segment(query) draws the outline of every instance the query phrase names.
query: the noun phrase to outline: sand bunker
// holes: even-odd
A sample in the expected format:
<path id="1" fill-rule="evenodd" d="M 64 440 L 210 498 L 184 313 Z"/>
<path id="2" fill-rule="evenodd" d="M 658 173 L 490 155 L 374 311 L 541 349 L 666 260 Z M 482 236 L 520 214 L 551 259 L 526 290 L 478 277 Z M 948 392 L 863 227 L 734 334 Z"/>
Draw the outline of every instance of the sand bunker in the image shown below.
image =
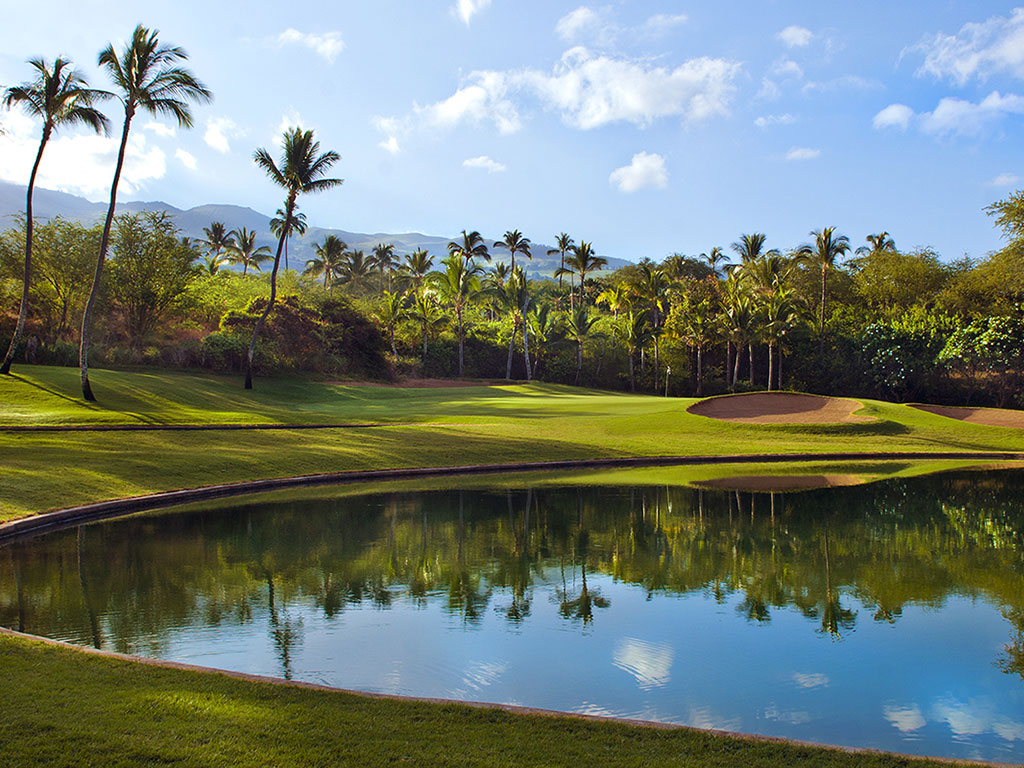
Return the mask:
<path id="1" fill-rule="evenodd" d="M 711 398 L 692 405 L 687 411 L 694 414 L 737 423 L 762 424 L 817 424 L 860 423 L 874 421 L 872 417 L 853 415 L 864 405 L 856 400 L 789 393 L 752 393 Z"/>
<path id="2" fill-rule="evenodd" d="M 759 492 L 778 492 L 859 485 L 867 481 L 867 477 L 845 474 L 830 474 L 828 475 L 807 475 L 739 476 L 706 480 L 693 483 L 699 487 L 730 491 Z"/>
<path id="3" fill-rule="evenodd" d="M 937 415 L 981 425 L 1017 428 L 1024 428 L 1024 411 L 1006 409 L 962 407 L 918 404 L 912 404 L 911 407 Z"/>

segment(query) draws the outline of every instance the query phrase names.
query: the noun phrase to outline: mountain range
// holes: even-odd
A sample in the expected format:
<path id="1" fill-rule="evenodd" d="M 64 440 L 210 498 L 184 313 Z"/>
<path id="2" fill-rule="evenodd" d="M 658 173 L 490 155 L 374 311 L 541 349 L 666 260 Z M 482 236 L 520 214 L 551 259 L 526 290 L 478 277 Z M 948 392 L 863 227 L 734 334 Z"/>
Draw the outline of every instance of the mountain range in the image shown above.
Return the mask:
<path id="1" fill-rule="evenodd" d="M 228 230 L 244 228 L 257 232 L 257 243 L 276 250 L 277 241 L 270 231 L 269 224 L 271 217 L 247 207 L 224 204 L 206 204 L 183 210 L 160 201 L 146 202 L 131 201 L 118 204 L 117 213 L 137 213 L 147 211 L 165 211 L 173 216 L 182 236 L 203 240 L 205 228 L 215 221 L 223 222 Z M 447 254 L 447 245 L 453 238 L 416 233 L 364 233 L 309 225 L 304 236 L 294 236 L 289 241 L 288 258 L 291 268 L 299 268 L 314 255 L 313 244 L 322 242 L 325 236 L 333 234 L 341 238 L 352 250 L 359 249 L 368 253 L 377 243 L 393 243 L 399 254 L 404 255 L 420 248 L 425 249 L 438 260 Z M 34 192 L 33 205 L 35 218 L 46 220 L 57 216 L 90 224 L 102 221 L 107 209 L 106 203 L 96 203 L 72 194 L 37 187 Z M 25 187 L 0 180 L 0 229 L 25 210 Z M 527 271 L 531 277 L 550 277 L 559 264 L 559 255 L 547 256 L 553 246 L 534 242 L 530 245 L 534 260 L 527 262 Z M 494 240 L 488 238 L 487 243 L 495 261 L 508 261 L 507 251 L 493 249 Z M 605 256 L 609 262 L 606 269 L 613 270 L 631 263 L 627 260 Z"/>

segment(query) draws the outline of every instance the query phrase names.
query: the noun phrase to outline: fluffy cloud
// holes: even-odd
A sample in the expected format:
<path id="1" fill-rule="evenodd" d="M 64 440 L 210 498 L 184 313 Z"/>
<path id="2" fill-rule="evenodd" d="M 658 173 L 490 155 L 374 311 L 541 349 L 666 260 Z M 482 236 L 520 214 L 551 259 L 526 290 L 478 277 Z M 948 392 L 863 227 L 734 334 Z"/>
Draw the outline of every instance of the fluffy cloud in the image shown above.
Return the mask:
<path id="1" fill-rule="evenodd" d="M 339 32 L 331 31 L 321 34 L 303 33 L 293 28 L 289 28 L 280 34 L 277 39 L 278 46 L 293 45 L 301 45 L 313 51 L 331 64 L 337 56 L 345 47 Z"/>
<path id="2" fill-rule="evenodd" d="M 1004 173 L 998 175 L 986 184 L 989 186 L 998 187 L 1010 187 L 1018 185 L 1021 180 L 1021 177 L 1010 173 Z"/>
<path id="3" fill-rule="evenodd" d="M 942 98 L 933 112 L 921 114 L 921 127 L 925 132 L 935 135 L 959 135 L 972 136 L 980 134 L 991 123 L 1008 114 L 1024 114 L 1024 98 L 1013 94 L 1001 95 L 998 91 L 994 91 L 978 103 L 950 97 Z"/>
<path id="4" fill-rule="evenodd" d="M 786 155 L 786 161 L 796 161 L 811 160 L 819 158 L 821 154 L 821 150 L 819 149 L 799 147 L 794 147 Z"/>
<path id="5" fill-rule="evenodd" d="M 173 138 L 176 134 L 176 128 L 172 125 L 170 125 L 153 121 L 150 121 L 142 126 L 144 130 L 147 130 L 152 132 L 158 136 L 166 138 Z"/>
<path id="6" fill-rule="evenodd" d="M 630 164 L 614 170 L 609 177 L 609 183 L 624 193 L 631 193 L 646 188 L 666 188 L 668 181 L 668 176 L 665 166 L 664 158 L 658 154 L 649 154 L 645 152 L 641 152 L 634 155 Z"/>
<path id="7" fill-rule="evenodd" d="M 622 40 L 631 41 L 656 37 L 666 34 L 676 27 L 687 22 L 688 18 L 685 14 L 656 14 L 648 17 L 644 23 L 635 27 L 622 26 L 611 19 L 609 9 L 595 10 L 586 6 L 581 6 L 562 16 L 556 24 L 555 31 L 560 38 L 569 43 L 585 41 L 601 47 L 610 47 Z"/>
<path id="8" fill-rule="evenodd" d="M 804 47 L 808 45 L 813 37 L 813 33 L 808 29 L 800 26 L 792 25 L 786 27 L 775 36 L 788 47 Z"/>
<path id="9" fill-rule="evenodd" d="M 788 113 L 774 115 L 760 116 L 754 120 L 754 125 L 759 128 L 763 129 L 775 125 L 789 125 L 795 122 L 796 118 L 792 115 Z"/>
<path id="10" fill-rule="evenodd" d="M 875 115 L 872 122 L 874 128 L 879 130 L 886 128 L 898 128 L 905 131 L 909 125 L 914 115 L 914 111 L 909 107 L 903 104 L 895 103 L 884 108 Z"/>
<path id="11" fill-rule="evenodd" d="M 226 154 L 231 151 L 230 140 L 243 136 L 245 132 L 232 120 L 227 117 L 212 117 L 207 120 L 207 126 L 204 136 L 204 140 L 207 145 L 219 152 Z"/>
<path id="12" fill-rule="evenodd" d="M 555 31 L 558 36 L 568 42 L 574 41 L 583 31 L 589 28 L 593 29 L 603 23 L 597 12 L 585 6 L 580 6 L 562 17 L 556 24 Z"/>
<path id="13" fill-rule="evenodd" d="M 414 111 L 421 121 L 436 128 L 451 128 L 465 122 L 476 123 L 491 121 L 502 135 L 513 133 L 521 129 L 521 122 L 515 106 L 507 97 L 510 84 L 509 76 L 501 72 L 474 72 L 470 77 L 471 83 L 459 89 L 451 97 L 424 107 L 415 107 Z"/>
<path id="14" fill-rule="evenodd" d="M 468 26 L 472 17 L 489 6 L 492 0 L 457 0 L 456 4 L 452 8 L 453 12 Z"/>
<path id="15" fill-rule="evenodd" d="M 195 170 L 197 166 L 197 160 L 192 154 L 183 149 L 180 148 L 175 151 L 175 156 L 188 170 Z"/>
<path id="16" fill-rule="evenodd" d="M 801 67 L 795 62 L 784 57 L 775 61 L 772 66 L 771 73 L 782 78 L 790 78 L 801 79 L 804 73 Z"/>
<path id="17" fill-rule="evenodd" d="M 486 155 L 466 159 L 463 163 L 463 167 L 471 169 L 480 169 L 492 173 L 503 172 L 507 169 L 505 165 L 495 161 Z"/>
<path id="18" fill-rule="evenodd" d="M 38 186 L 79 194 L 93 198 L 105 198 L 109 190 L 117 155 L 120 137 L 107 137 L 81 133 L 72 135 L 59 135 L 48 143 L 37 180 Z M 6 119 L 6 134 L 0 138 L 0 178 L 21 184 L 26 184 L 39 142 L 37 127 L 33 120 L 17 112 L 10 112 Z M 134 193 L 150 180 L 162 178 L 166 173 L 166 154 L 159 146 L 150 146 L 146 131 L 135 131 L 130 135 L 119 187 L 121 193 Z"/>
<path id="19" fill-rule="evenodd" d="M 901 56 L 911 52 L 925 53 L 924 61 L 917 71 L 917 75 L 931 75 L 939 79 L 946 78 L 963 87 L 972 77 L 983 79 L 998 73 L 1006 73 L 1024 80 L 1024 8 L 1015 8 L 1008 18 L 995 16 L 984 22 L 965 24 L 956 35 L 936 34 L 905 50 Z"/>

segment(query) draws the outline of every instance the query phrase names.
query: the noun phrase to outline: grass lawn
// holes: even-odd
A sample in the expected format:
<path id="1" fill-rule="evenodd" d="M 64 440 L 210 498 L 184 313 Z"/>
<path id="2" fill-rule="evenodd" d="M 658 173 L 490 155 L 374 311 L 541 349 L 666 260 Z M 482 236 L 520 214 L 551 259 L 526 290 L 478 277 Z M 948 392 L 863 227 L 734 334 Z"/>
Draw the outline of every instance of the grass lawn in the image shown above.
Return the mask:
<path id="1" fill-rule="evenodd" d="M 80 401 L 76 369 L 18 366 L 15 377 L 0 377 L 0 522 L 72 504 L 164 490 L 268 477 L 369 468 L 452 465 L 618 456 L 911 451 L 1022 451 L 1024 436 L 1017 430 L 968 424 L 899 405 L 865 400 L 864 414 L 877 420 L 859 425 L 753 426 L 716 421 L 684 412 L 692 400 L 627 395 L 548 385 L 523 385 L 422 389 L 347 386 L 304 380 L 258 380 L 255 392 L 245 392 L 237 378 L 171 373 L 92 371 L 98 405 Z M 94 656 L 0 635 L 0 765 L 130 765 L 173 762 L 185 765 L 446 765 L 891 766 L 921 763 L 887 755 L 867 755 L 669 730 L 469 709 L 464 706 L 378 700 L 235 680 L 223 676 L 164 669 Z M 957 466 L 964 462 L 871 462 L 836 465 L 698 467 L 630 470 L 630 482 L 692 482 L 720 476 L 769 472 L 841 473 L 869 477 L 910 474 Z M 114 424 L 266 424 L 374 424 L 382 426 L 324 430 L 85 432 L 12 432 L 3 426 Z M 595 475 L 582 473 L 557 482 L 594 482 Z"/>

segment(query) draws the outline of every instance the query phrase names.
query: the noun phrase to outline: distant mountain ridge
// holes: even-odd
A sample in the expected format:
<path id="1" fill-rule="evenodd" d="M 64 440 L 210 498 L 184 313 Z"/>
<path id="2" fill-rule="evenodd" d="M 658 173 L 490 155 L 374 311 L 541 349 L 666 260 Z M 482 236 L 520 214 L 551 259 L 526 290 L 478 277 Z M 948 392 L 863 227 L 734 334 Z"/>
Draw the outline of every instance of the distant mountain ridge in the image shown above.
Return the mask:
<path id="1" fill-rule="evenodd" d="M 257 233 L 257 244 L 276 249 L 277 241 L 268 229 L 271 217 L 247 207 L 225 204 L 206 204 L 183 210 L 159 201 L 145 202 L 133 201 L 118 204 L 117 213 L 136 213 L 146 211 L 165 211 L 172 215 L 183 235 L 195 239 L 204 239 L 204 229 L 214 221 L 223 222 L 229 230 L 245 227 Z M 433 236 L 416 232 L 404 233 L 361 233 L 310 225 L 304 236 L 290 238 L 288 259 L 291 268 L 299 269 L 314 255 L 313 244 L 332 234 L 338 236 L 352 249 L 359 249 L 369 253 L 377 243 L 393 243 L 400 254 L 406 254 L 422 247 L 438 260 L 447 255 L 447 245 L 454 237 Z M 106 213 L 106 204 L 92 202 L 73 194 L 36 187 L 33 204 L 35 219 L 48 219 L 58 216 L 87 223 L 99 222 Z M 0 180 L 0 230 L 10 226 L 11 218 L 25 212 L 25 187 Z M 526 262 L 528 273 L 534 277 L 550 276 L 558 266 L 559 257 L 546 255 L 554 246 L 534 242 L 531 247 L 534 260 Z M 493 249 L 494 240 L 487 238 L 494 261 L 508 261 L 507 251 Z M 627 260 L 605 256 L 610 271 L 630 264 Z"/>

